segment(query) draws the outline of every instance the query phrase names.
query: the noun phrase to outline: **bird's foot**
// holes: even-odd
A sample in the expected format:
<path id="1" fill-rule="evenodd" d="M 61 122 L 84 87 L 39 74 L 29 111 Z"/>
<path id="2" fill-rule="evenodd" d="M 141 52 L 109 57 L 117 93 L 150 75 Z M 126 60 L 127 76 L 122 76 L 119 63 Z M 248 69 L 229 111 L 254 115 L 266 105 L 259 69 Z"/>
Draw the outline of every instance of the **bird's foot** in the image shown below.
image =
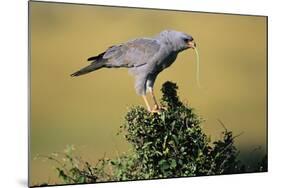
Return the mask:
<path id="1" fill-rule="evenodd" d="M 159 107 L 155 105 L 153 109 L 149 108 L 147 109 L 149 112 L 154 114 L 155 113 L 160 114 L 161 110 Z"/>
<path id="2" fill-rule="evenodd" d="M 158 105 L 154 105 L 154 108 L 149 112 L 153 113 L 157 113 L 159 114 L 164 110 L 166 109 L 164 108 L 163 107 Z"/>
<path id="3" fill-rule="evenodd" d="M 155 105 L 154 108 L 154 110 L 158 110 L 162 111 L 167 110 L 167 107 L 162 105 Z"/>
<path id="4" fill-rule="evenodd" d="M 155 103 L 153 110 L 161 110 L 160 106 L 156 104 Z"/>
<path id="5" fill-rule="evenodd" d="M 168 108 L 165 106 L 161 105 L 160 108 L 163 112 L 164 109 L 166 111 Z"/>

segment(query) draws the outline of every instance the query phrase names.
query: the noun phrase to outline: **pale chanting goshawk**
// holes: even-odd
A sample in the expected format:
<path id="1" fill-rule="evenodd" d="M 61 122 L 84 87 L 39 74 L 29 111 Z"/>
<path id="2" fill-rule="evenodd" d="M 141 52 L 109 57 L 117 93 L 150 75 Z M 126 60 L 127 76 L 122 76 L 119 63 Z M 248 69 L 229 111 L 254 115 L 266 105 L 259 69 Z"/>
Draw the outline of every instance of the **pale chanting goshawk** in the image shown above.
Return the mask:
<path id="1" fill-rule="evenodd" d="M 193 37 L 185 33 L 172 30 L 164 30 L 154 37 L 152 38 L 139 38 L 120 44 L 111 46 L 105 51 L 99 55 L 88 58 L 91 64 L 70 75 L 73 76 L 79 76 L 103 68 L 128 68 L 130 73 L 135 77 L 135 87 L 137 94 L 142 96 L 149 112 L 159 112 L 160 107 L 156 100 L 153 90 L 154 83 L 157 76 L 160 72 L 171 65 L 176 60 L 178 53 L 187 49 L 196 47 Z M 147 92 L 151 94 L 152 99 L 154 103 L 154 108 L 151 108 L 146 96 Z"/>

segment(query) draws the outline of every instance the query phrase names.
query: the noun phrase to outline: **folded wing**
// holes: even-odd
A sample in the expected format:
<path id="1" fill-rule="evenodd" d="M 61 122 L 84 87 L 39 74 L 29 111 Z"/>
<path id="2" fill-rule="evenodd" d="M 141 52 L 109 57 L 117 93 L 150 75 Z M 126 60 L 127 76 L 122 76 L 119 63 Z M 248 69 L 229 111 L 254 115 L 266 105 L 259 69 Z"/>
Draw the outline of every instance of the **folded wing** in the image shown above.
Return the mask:
<path id="1" fill-rule="evenodd" d="M 157 40 L 151 39 L 147 39 L 141 38 L 143 39 L 138 39 L 119 45 L 112 46 L 109 48 L 103 53 L 99 55 L 94 57 L 91 57 L 87 60 L 91 60 L 95 61 L 93 63 L 97 62 L 98 61 L 103 61 L 105 65 L 105 67 L 111 68 L 112 67 L 124 67 L 128 68 L 141 66 L 145 64 L 159 51 L 160 47 L 160 45 Z"/>

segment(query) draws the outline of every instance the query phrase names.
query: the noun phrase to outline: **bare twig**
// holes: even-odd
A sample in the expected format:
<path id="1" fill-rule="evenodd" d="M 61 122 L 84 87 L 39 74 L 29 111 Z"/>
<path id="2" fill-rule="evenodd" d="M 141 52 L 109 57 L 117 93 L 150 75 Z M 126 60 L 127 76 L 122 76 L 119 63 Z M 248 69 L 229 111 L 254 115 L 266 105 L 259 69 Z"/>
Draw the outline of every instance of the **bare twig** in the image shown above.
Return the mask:
<path id="1" fill-rule="evenodd" d="M 226 127 L 223 122 L 219 119 L 217 119 L 217 120 L 220 124 L 225 130 L 227 133 L 228 131 Z"/>

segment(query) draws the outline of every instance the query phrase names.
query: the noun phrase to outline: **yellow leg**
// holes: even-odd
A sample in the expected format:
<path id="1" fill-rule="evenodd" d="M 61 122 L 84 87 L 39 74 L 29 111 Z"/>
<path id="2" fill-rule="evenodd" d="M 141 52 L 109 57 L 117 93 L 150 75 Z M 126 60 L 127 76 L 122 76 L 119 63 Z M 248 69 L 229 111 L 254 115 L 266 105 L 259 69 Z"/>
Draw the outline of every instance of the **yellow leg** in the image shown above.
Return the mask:
<path id="1" fill-rule="evenodd" d="M 159 105 L 157 102 L 154 92 L 152 88 L 151 87 L 149 91 L 152 97 L 154 104 L 154 109 L 151 111 L 154 112 L 158 113 L 161 112 L 163 110 L 167 110 L 167 108 Z"/>
<path id="2" fill-rule="evenodd" d="M 147 109 L 150 113 L 151 112 L 151 108 L 148 102 L 146 95 L 144 95 L 142 96 L 147 107 Z"/>
<path id="3" fill-rule="evenodd" d="M 155 96 L 152 88 L 150 91 L 150 95 L 151 94 L 154 104 L 154 110 L 157 110 L 155 111 L 159 110 L 160 110 L 160 109 Z"/>

